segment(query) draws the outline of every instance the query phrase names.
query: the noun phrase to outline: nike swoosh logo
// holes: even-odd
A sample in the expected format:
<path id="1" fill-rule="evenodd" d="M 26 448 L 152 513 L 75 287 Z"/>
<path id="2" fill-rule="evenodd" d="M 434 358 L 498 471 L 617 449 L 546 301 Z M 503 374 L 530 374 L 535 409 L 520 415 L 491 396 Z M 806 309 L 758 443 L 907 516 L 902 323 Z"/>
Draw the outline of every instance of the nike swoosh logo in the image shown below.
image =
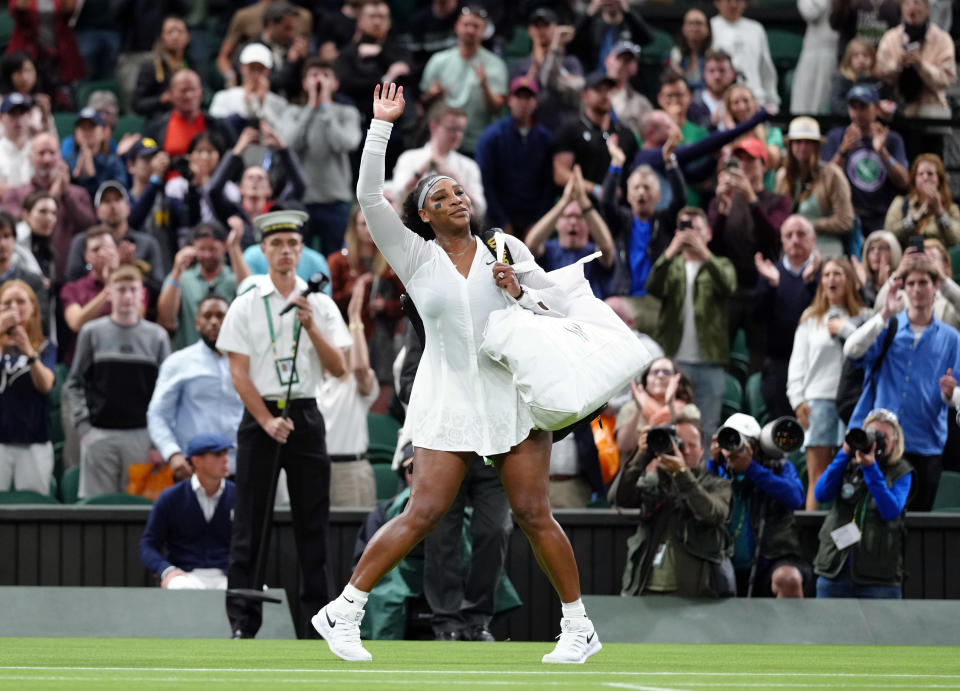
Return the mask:
<path id="1" fill-rule="evenodd" d="M 595 632 L 594 630 L 586 639 L 587 643 L 590 644 L 595 636 Z"/>
<path id="2" fill-rule="evenodd" d="M 330 619 L 329 615 L 325 612 L 324 612 L 327 622 L 330 628 L 335 628 L 336 624 L 336 622 Z"/>
<path id="3" fill-rule="evenodd" d="M 354 604 L 354 601 L 344 596 L 344 600 L 348 602 L 349 603 Z"/>
<path id="4" fill-rule="evenodd" d="M 495 261 L 496 260 L 492 260 L 488 262 L 486 262 L 486 265 L 492 265 Z"/>

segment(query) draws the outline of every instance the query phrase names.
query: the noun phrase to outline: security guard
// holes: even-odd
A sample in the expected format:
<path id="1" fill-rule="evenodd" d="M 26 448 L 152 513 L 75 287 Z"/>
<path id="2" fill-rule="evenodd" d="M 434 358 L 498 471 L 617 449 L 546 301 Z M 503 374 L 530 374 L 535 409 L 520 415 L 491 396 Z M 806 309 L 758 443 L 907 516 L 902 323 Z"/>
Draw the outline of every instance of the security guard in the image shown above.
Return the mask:
<path id="1" fill-rule="evenodd" d="M 227 588 L 254 588 L 256 558 L 267 504 L 273 458 L 279 444 L 283 445 L 280 464 L 285 469 L 302 578 L 301 597 L 302 614 L 307 620 L 329 600 L 326 572 L 330 463 L 326 450 L 324 421 L 316 405 L 316 395 L 324 370 L 337 377 L 347 370 L 343 350 L 351 346 L 351 336 L 333 300 L 320 292 L 302 296 L 307 284 L 295 274 L 303 246 L 302 229 L 308 215 L 298 209 L 269 212 L 253 219 L 262 236 L 261 248 L 269 264 L 268 274 L 256 278 L 254 286 L 233 300 L 217 340 L 217 350 L 228 353 L 233 383 L 246 408 L 237 433 L 236 500 Z M 261 624 L 262 604 L 236 597 L 227 597 L 227 611 L 234 638 L 254 637 Z M 298 309 L 279 314 L 288 303 L 294 303 Z M 291 377 L 293 382 L 290 400 L 285 400 Z M 281 417 L 285 407 L 290 411 L 287 418 Z"/>

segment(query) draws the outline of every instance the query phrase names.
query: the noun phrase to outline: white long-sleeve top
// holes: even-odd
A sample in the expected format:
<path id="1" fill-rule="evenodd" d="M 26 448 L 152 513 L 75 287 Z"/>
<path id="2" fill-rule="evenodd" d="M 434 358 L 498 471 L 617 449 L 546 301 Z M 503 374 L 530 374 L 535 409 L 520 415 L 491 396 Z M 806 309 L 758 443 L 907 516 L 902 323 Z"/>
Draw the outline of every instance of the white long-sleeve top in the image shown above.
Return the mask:
<path id="1" fill-rule="evenodd" d="M 412 388 L 405 427 L 412 432 L 414 446 L 433 450 L 473 451 L 483 456 L 502 454 L 526 438 L 533 426 L 529 408 L 521 399 L 509 371 L 479 351 L 489 313 L 515 303 L 512 297 L 496 286 L 492 273 L 493 255 L 477 237 L 475 257 L 465 278 L 438 244 L 424 239 L 406 227 L 383 195 L 384 155 L 393 124 L 373 119 L 364 146 L 357 189 L 358 200 L 375 243 L 403 283 L 422 317 L 426 339 L 424 351 Z M 559 314 L 563 304 L 563 295 L 540 270 L 522 275 L 524 293 L 517 304 L 536 312 Z M 516 237 L 504 236 L 515 263 L 532 260 L 531 252 Z"/>
<path id="2" fill-rule="evenodd" d="M 742 18 L 732 24 L 718 14 L 710 20 L 713 37 L 713 49 L 726 51 L 732 57 L 734 68 L 744 76 L 747 84 L 753 92 L 759 104 L 774 113 L 778 112 L 780 101 L 777 86 L 777 73 L 771 57 L 767 36 L 763 27 L 758 21 Z"/>
<path id="3" fill-rule="evenodd" d="M 848 320 L 841 332 L 841 338 L 833 337 L 828 331 L 826 314 L 822 319 L 810 318 L 803 319 L 799 324 L 795 333 L 794 344 L 788 366 L 787 383 L 787 396 L 791 406 L 795 410 L 801 403 L 815 399 L 836 400 L 844 356 L 842 338 L 850 335 L 856 330 Z M 849 320 L 850 316 L 844 308 L 831 308 L 831 314 Z"/>

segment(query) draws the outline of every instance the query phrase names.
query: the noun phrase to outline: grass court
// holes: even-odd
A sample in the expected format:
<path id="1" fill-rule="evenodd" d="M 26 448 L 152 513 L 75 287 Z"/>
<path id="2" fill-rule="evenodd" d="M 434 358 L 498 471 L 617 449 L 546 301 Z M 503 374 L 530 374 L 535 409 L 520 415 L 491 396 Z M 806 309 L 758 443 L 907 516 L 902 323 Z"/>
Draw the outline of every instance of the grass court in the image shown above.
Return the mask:
<path id="1" fill-rule="evenodd" d="M 521 691 L 547 689 L 629 689 L 645 691 L 840 689 L 960 689 L 960 656 L 957 648 L 924 646 L 704 645 L 605 644 L 603 650 L 583 665 L 541 665 L 539 658 L 553 648 L 549 642 L 450 643 L 366 641 L 374 663 L 346 663 L 332 656 L 323 641 L 284 641 L 184 639 L 7 638 L 0 640 L 0 689 L 35 690 L 88 689 L 92 690 L 191 689 L 237 691 L 244 689 L 453 689 L 516 689 Z"/>

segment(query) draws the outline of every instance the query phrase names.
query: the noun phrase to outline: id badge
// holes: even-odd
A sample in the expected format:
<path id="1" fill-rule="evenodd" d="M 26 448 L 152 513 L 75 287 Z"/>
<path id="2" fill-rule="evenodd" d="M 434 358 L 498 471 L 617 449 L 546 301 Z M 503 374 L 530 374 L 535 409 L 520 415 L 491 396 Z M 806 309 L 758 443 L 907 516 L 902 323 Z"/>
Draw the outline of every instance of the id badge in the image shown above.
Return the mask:
<path id="1" fill-rule="evenodd" d="M 293 358 L 283 358 L 275 361 L 277 373 L 281 385 L 288 386 L 291 382 L 291 375 L 293 384 L 299 383 L 299 376 L 295 369 Z"/>
<path id="2" fill-rule="evenodd" d="M 662 543 L 659 547 L 656 553 L 652 563 L 653 567 L 660 568 L 663 564 L 667 548 L 667 543 Z"/>
<path id="3" fill-rule="evenodd" d="M 850 522 L 832 531 L 830 535 L 838 549 L 843 550 L 857 543 L 861 540 L 861 532 L 854 522 Z"/>

